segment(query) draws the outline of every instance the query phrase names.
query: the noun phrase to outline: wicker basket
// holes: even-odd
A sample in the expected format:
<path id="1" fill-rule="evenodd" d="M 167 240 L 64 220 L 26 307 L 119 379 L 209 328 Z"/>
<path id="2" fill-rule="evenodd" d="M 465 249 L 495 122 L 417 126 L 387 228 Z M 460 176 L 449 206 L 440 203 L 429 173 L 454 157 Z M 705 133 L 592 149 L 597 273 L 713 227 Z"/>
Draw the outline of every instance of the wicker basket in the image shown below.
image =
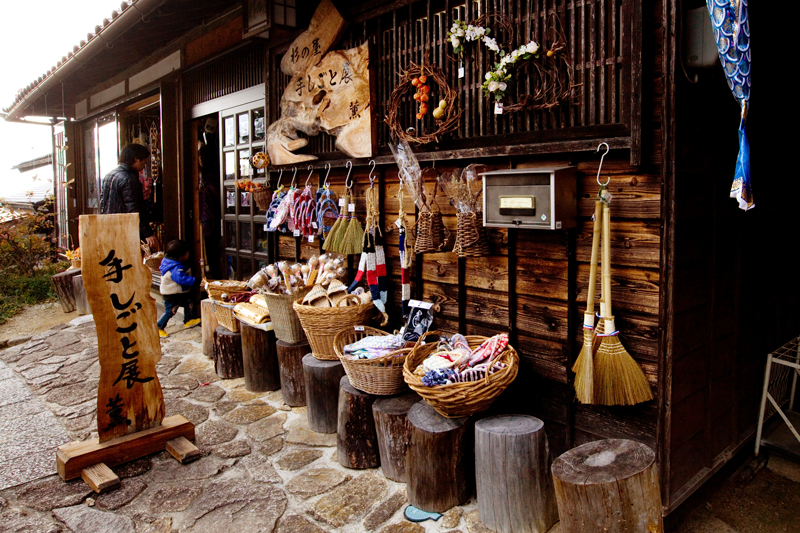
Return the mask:
<path id="1" fill-rule="evenodd" d="M 212 298 L 212 306 L 217 320 L 219 324 L 233 332 L 240 332 L 240 325 L 238 320 L 234 314 L 234 305 L 230 305 L 217 301 Z"/>
<path id="2" fill-rule="evenodd" d="M 266 212 L 270 205 L 272 198 L 273 192 L 271 188 L 267 187 L 261 187 L 259 188 L 255 188 L 252 192 L 253 198 L 259 210 Z"/>
<path id="3" fill-rule="evenodd" d="M 314 356 L 321 360 L 338 360 L 333 346 L 333 342 L 336 335 L 342 329 L 369 322 L 374 311 L 374 305 L 370 302 L 363 305 L 358 297 L 353 295 L 348 295 L 348 297 L 340 301 L 338 307 L 315 307 L 294 302 L 293 306 L 303 327 Z M 343 303 L 357 301 L 357 305 L 348 306 Z"/>
<path id="4" fill-rule="evenodd" d="M 428 335 L 440 335 L 442 332 L 434 331 L 423 335 L 406 359 L 403 370 L 405 382 L 439 413 L 444 417 L 453 418 L 467 416 L 487 410 L 495 400 L 516 377 L 519 364 L 519 357 L 515 349 L 509 345 L 495 360 L 507 364 L 506 368 L 487 375 L 483 380 L 428 387 L 422 384 L 421 378 L 412 372 L 436 349 L 437 343 L 433 342 L 424 345 L 420 344 Z M 471 349 L 477 348 L 488 337 L 480 336 L 465 336 Z"/>
<path id="5" fill-rule="evenodd" d="M 164 257 L 164 252 L 158 252 L 154 254 L 149 255 L 144 258 L 144 264 L 150 269 L 152 273 L 160 274 L 160 265 Z"/>
<path id="6" fill-rule="evenodd" d="M 306 336 L 297 314 L 292 305 L 294 301 L 301 301 L 310 290 L 315 286 L 311 285 L 303 288 L 290 295 L 264 293 L 263 295 L 268 306 L 275 335 L 277 339 L 292 344 L 302 343 L 306 342 Z"/>
<path id="7" fill-rule="evenodd" d="M 222 301 L 222 294 L 228 294 L 230 295 L 244 292 L 248 292 L 251 290 L 247 286 L 246 282 L 241 281 L 227 280 L 216 281 L 203 279 L 203 286 L 209 297 L 213 300 Z"/>
<path id="8" fill-rule="evenodd" d="M 444 225 L 442 219 L 441 211 L 427 211 L 419 213 L 417 221 L 414 227 L 414 239 L 415 237 L 414 249 L 415 253 L 440 252 L 444 244 Z"/>
<path id="9" fill-rule="evenodd" d="M 356 388 L 369 394 L 378 395 L 394 395 L 403 392 L 407 387 L 403 377 L 403 365 L 407 355 L 413 349 L 405 348 L 392 351 L 381 357 L 370 359 L 358 359 L 345 356 L 343 352 L 345 346 L 368 336 L 390 335 L 382 330 L 366 326 L 355 326 L 342 329 L 335 337 L 333 343 L 336 354 L 339 358 L 352 385 Z"/>
<path id="10" fill-rule="evenodd" d="M 485 228 L 482 223 L 482 212 L 475 213 L 469 212 L 464 213 L 460 212 L 457 215 L 457 224 L 456 239 L 453 251 L 460 257 L 479 257 L 489 255 L 489 250 Z"/>

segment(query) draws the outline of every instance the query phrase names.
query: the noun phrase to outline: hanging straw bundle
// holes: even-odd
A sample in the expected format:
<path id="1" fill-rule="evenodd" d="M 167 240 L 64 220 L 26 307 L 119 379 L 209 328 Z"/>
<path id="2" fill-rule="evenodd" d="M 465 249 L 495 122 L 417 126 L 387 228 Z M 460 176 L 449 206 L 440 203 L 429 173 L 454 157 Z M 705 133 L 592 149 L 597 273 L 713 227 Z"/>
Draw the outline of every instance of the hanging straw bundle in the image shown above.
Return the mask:
<path id="1" fill-rule="evenodd" d="M 344 206 L 340 211 L 337 219 L 330 231 L 323 245 L 323 250 L 331 252 L 335 252 L 339 253 L 340 249 L 340 245 L 343 239 L 344 234 L 351 219 L 346 214 L 347 205 L 349 204 L 350 199 L 346 192 L 344 196 Z"/>
<path id="2" fill-rule="evenodd" d="M 653 399 L 652 392 L 645 376 L 641 368 L 625 349 L 619 340 L 614 321 L 611 292 L 610 259 L 610 214 L 609 201 L 603 200 L 603 210 L 602 281 L 606 308 L 605 329 L 601 336 L 601 343 L 595 359 L 595 402 L 602 405 L 632 405 Z"/>
<path id="3" fill-rule="evenodd" d="M 362 227 L 360 222 L 354 213 L 351 213 L 348 224 L 341 241 L 339 252 L 345 255 L 361 254 L 363 247 L 364 230 Z M 355 202 L 351 192 L 350 202 Z"/>
<path id="4" fill-rule="evenodd" d="M 584 404 L 594 403 L 594 356 L 593 343 L 596 337 L 594 332 L 595 318 L 594 301 L 597 272 L 597 263 L 599 252 L 599 246 L 602 202 L 599 196 L 595 203 L 595 208 L 589 282 L 587 297 L 587 304 L 584 319 L 583 331 L 584 337 L 583 347 L 572 369 L 575 374 L 574 385 L 578 401 Z"/>

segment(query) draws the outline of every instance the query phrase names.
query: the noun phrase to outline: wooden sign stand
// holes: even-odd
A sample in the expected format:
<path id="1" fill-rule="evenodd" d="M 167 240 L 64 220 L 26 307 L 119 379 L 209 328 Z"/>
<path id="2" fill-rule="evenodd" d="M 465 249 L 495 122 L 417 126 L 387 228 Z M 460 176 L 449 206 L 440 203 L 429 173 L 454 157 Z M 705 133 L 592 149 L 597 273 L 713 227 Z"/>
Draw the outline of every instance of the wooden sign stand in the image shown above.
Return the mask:
<path id="1" fill-rule="evenodd" d="M 195 426 L 180 414 L 164 418 L 164 400 L 155 367 L 161 357 L 160 341 L 157 333 L 155 304 L 150 294 L 151 274 L 142 263 L 138 235 L 138 214 L 117 214 L 112 215 L 81 215 L 79 228 L 83 258 L 82 273 L 88 298 L 97 328 L 99 361 L 101 369 L 98 387 L 98 437 L 84 442 L 73 442 L 58 447 L 56 455 L 58 474 L 66 481 L 80 477 L 97 493 L 119 487 L 120 481 L 110 468 L 165 449 L 183 464 L 200 457 L 200 451 L 189 441 L 195 438 Z"/>

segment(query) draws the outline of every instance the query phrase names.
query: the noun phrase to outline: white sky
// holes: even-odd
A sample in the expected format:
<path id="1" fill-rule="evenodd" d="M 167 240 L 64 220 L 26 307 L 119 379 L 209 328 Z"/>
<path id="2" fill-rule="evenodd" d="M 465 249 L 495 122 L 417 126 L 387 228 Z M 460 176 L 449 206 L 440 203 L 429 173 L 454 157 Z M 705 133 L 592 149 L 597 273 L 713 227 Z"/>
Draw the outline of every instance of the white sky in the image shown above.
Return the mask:
<path id="1" fill-rule="evenodd" d="M 3 1 L 0 11 L 4 23 L 0 36 L 0 50 L 4 51 L 0 59 L 3 74 L 0 78 L 0 108 L 7 108 L 13 103 L 16 92 L 42 75 L 53 66 L 89 33 L 115 10 L 119 9 L 122 0 L 82 0 L 75 2 L 60 0 L 38 0 L 34 1 Z M 14 165 L 49 153 L 51 149 L 51 131 L 49 126 L 38 126 L 10 123 L 0 119 L 0 197 L 29 187 L 29 183 L 21 180 L 19 171 L 10 169 Z"/>

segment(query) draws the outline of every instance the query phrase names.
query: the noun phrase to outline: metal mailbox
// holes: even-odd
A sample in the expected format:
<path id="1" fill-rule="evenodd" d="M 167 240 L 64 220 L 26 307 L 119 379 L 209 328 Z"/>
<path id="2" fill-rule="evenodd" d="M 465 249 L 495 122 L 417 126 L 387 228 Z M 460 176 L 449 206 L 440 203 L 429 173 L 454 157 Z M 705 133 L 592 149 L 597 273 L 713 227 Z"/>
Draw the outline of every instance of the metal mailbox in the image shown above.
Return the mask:
<path id="1" fill-rule="evenodd" d="M 576 227 L 577 202 L 576 189 L 576 166 L 499 170 L 482 173 L 483 181 L 483 225 L 489 227 L 503 227 L 552 230 Z"/>

